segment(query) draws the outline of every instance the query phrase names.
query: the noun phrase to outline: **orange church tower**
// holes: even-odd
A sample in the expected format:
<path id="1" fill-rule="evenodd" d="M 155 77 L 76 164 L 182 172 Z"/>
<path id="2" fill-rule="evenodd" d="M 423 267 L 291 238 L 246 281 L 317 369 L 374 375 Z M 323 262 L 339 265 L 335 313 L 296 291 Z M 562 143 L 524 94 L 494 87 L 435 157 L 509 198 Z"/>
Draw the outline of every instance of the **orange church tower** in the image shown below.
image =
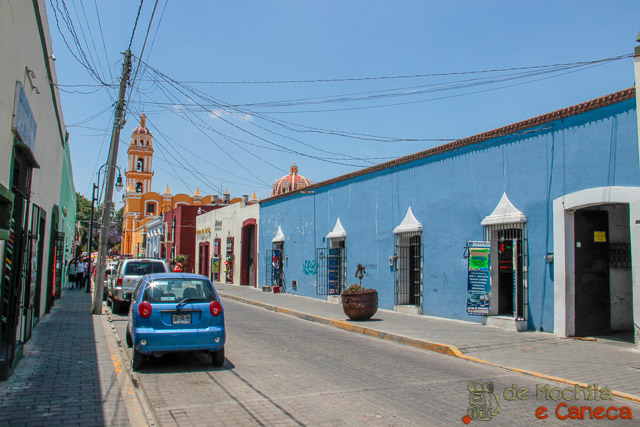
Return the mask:
<path id="1" fill-rule="evenodd" d="M 171 194 L 168 184 L 163 195 L 152 191 L 152 179 L 154 174 L 152 169 L 153 155 L 153 143 L 152 134 L 146 126 L 146 114 L 141 114 L 139 126 L 133 130 L 129 147 L 127 151 L 128 161 L 125 171 L 126 183 L 126 191 L 123 197 L 124 203 L 121 248 L 121 254 L 133 256 L 144 255 L 144 227 L 148 222 L 181 205 L 206 205 L 212 203 L 212 195 L 202 196 L 198 188 L 192 196 L 185 194 Z"/>

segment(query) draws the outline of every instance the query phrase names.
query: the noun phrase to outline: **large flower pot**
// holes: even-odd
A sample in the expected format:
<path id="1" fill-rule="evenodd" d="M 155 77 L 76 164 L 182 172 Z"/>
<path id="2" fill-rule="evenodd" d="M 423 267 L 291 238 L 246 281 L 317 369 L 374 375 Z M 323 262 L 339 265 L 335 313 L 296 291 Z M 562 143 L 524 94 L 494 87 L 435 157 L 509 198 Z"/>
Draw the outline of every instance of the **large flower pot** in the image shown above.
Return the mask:
<path id="1" fill-rule="evenodd" d="M 355 294 L 342 294 L 342 304 L 344 313 L 348 316 L 350 320 L 368 320 L 377 312 L 378 306 L 378 297 L 377 291 L 372 292 Z"/>

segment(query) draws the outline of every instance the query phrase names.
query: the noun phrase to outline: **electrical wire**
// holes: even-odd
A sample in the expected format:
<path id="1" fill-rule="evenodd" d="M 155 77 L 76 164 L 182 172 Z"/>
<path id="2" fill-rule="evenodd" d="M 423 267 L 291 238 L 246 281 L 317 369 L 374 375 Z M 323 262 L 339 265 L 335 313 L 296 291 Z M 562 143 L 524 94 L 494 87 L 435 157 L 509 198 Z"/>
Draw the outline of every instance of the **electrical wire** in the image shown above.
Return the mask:
<path id="1" fill-rule="evenodd" d="M 543 68 L 569 66 L 592 63 L 594 61 L 581 61 L 583 62 L 563 63 L 522 67 L 516 67 L 495 69 L 466 71 L 460 72 L 434 73 L 422 74 L 383 76 L 344 78 L 337 78 L 315 79 L 263 81 L 183 81 L 187 84 L 282 84 L 319 83 L 350 82 L 357 81 L 387 80 L 425 78 L 426 77 L 436 77 L 462 75 L 514 71 L 539 69 Z M 625 54 L 614 57 L 603 59 L 598 61 L 616 60 L 634 57 L 634 54 Z"/>
<path id="2" fill-rule="evenodd" d="M 138 9 L 135 21 L 130 40 L 129 45 L 127 50 L 131 50 L 131 48 L 133 40 L 136 30 L 137 26 L 144 0 L 141 0 Z"/>

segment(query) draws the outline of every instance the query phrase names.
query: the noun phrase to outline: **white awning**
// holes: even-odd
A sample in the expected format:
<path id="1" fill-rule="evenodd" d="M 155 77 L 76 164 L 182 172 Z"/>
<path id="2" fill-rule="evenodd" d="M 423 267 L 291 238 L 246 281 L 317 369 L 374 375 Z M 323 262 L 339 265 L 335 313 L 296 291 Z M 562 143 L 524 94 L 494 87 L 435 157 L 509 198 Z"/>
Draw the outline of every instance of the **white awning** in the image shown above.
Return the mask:
<path id="1" fill-rule="evenodd" d="M 276 235 L 272 240 L 272 243 L 284 242 L 285 238 L 280 226 L 278 226 L 278 229 Z"/>
<path id="2" fill-rule="evenodd" d="M 412 212 L 411 207 L 409 207 L 405 216 L 401 224 L 396 227 L 393 231 L 394 234 L 422 231 L 423 228 L 421 223 L 416 219 Z"/>
<path id="3" fill-rule="evenodd" d="M 339 218 L 338 218 L 334 227 L 333 231 L 332 231 L 325 237 L 328 239 L 337 239 L 344 238 L 346 237 L 346 233 L 341 223 Z"/>
<path id="4" fill-rule="evenodd" d="M 524 214 L 515 207 L 510 201 L 505 192 L 493 212 L 489 216 L 485 217 L 481 224 L 485 226 L 500 224 L 517 223 L 522 223 L 526 222 L 526 218 Z"/>

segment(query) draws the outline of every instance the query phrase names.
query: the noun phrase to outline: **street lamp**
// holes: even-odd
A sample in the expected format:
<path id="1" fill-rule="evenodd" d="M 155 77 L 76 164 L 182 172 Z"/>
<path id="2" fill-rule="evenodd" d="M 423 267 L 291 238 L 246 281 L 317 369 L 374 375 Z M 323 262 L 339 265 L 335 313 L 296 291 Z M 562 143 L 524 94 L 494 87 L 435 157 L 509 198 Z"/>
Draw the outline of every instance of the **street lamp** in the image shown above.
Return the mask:
<path id="1" fill-rule="evenodd" d="M 100 177 L 103 170 L 107 166 L 107 162 L 100 167 L 97 174 L 98 178 L 97 180 L 98 184 L 94 183 L 92 193 L 92 199 L 90 216 L 90 220 L 89 235 L 88 242 L 87 251 L 89 258 L 89 270 L 88 275 L 91 271 L 91 244 L 93 227 L 94 205 L 97 197 L 98 202 L 100 200 L 99 189 Z M 117 164 L 116 167 L 118 174 L 115 185 L 116 191 L 121 191 L 123 187 L 123 183 L 122 179 L 121 172 Z M 87 288 L 86 292 L 89 293 L 91 280 L 89 275 L 89 279 L 87 281 Z M 97 276 L 95 280 L 100 280 Z M 96 197 L 96 192 L 99 194 Z"/>

